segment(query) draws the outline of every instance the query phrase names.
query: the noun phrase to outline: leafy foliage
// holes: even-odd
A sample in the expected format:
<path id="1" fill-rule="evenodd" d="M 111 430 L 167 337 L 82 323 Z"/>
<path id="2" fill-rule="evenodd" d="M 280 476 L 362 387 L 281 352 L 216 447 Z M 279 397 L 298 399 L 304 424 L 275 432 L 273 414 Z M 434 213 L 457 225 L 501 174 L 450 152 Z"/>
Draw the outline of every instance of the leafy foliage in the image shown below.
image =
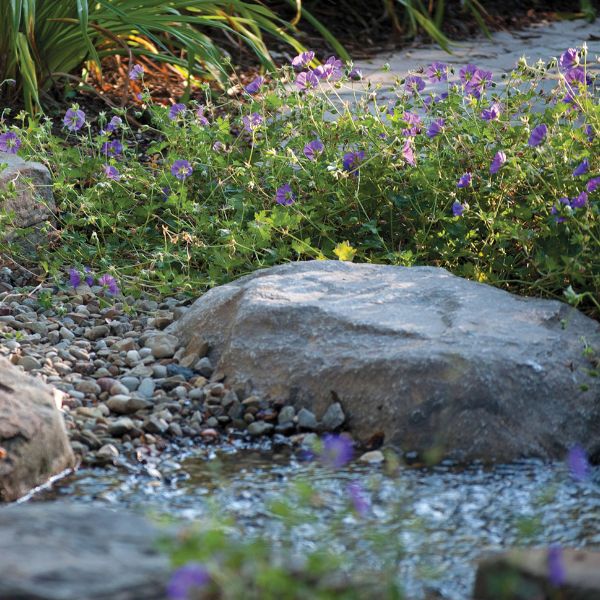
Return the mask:
<path id="1" fill-rule="evenodd" d="M 500 84 L 493 83 L 490 74 L 470 64 L 454 74 L 441 64 L 431 65 L 425 73 L 435 83 L 426 83 L 417 73 L 398 83 L 393 101 L 379 101 L 378 90 L 356 86 L 344 76 L 342 63 L 333 59 L 302 76 L 286 66 L 272 83 L 263 83 L 239 100 L 165 108 L 144 99 L 153 125 L 143 127 L 154 140 L 144 151 L 150 160 L 140 164 L 138 142 L 125 121 L 111 132 L 104 114 L 97 121 L 104 133 L 94 135 L 89 122 L 65 141 L 50 135 L 49 121 L 11 132 L 23 138 L 21 153 L 49 163 L 55 174 L 55 194 L 60 207 L 62 244 L 44 258 L 49 270 L 92 263 L 98 271 L 114 268 L 132 281 L 166 291 L 213 286 L 259 268 L 290 260 L 331 258 L 402 265 L 425 264 L 445 267 L 459 275 L 526 294 L 560 297 L 569 286 L 568 299 L 597 314 L 600 289 L 600 167 L 599 158 L 600 109 L 596 87 L 585 65 L 585 51 L 572 50 L 548 65 L 523 63 Z M 346 103 L 338 93 L 354 89 L 356 103 Z M 317 80 L 315 90 L 306 84 Z"/>
<path id="2" fill-rule="evenodd" d="M 51 0 L 6 0 L 4 9 L 0 14 L 0 26 L 3 33 L 0 44 L 0 93 L 4 102 L 16 93 L 22 93 L 26 108 L 31 112 L 43 102 L 43 95 L 59 80 L 70 74 L 88 60 L 94 60 L 97 66 L 103 57 L 113 55 L 151 56 L 153 60 L 171 63 L 194 74 L 210 74 L 217 79 L 226 80 L 227 75 L 225 55 L 205 32 L 216 28 L 237 36 L 252 49 L 263 64 L 272 69 L 273 64 L 262 36 L 266 32 L 283 40 L 298 50 L 301 46 L 290 33 L 287 24 L 261 3 L 241 0 Z M 9 79 L 15 82 L 15 87 L 8 84 Z"/>

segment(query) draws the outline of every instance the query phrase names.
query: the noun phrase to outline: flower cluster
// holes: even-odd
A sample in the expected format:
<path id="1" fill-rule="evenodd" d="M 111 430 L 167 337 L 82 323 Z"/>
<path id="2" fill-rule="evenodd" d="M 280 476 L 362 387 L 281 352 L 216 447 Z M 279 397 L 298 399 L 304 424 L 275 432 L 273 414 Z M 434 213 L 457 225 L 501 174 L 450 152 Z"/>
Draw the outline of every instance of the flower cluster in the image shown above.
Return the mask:
<path id="1" fill-rule="evenodd" d="M 83 282 L 90 287 L 94 285 L 95 279 L 90 270 L 89 267 L 85 267 L 82 274 L 79 270 L 73 267 L 69 269 L 69 284 L 76 290 Z M 108 274 L 104 274 L 98 278 L 97 283 L 111 295 L 118 295 L 120 290 L 114 277 Z"/>

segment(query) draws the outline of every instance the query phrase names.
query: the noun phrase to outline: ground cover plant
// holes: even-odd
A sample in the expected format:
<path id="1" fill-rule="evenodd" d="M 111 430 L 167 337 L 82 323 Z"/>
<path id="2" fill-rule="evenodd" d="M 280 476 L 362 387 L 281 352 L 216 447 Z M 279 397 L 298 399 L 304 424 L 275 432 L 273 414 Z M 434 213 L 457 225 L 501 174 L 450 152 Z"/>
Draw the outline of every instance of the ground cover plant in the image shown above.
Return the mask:
<path id="1" fill-rule="evenodd" d="M 194 293 L 259 268 L 291 260 L 324 258 L 404 265 L 426 264 L 445 267 L 456 274 L 526 294 L 568 298 L 598 315 L 600 284 L 600 165 L 598 156 L 600 112 L 595 76 L 589 67 L 585 48 L 567 50 L 557 59 L 529 66 L 524 60 L 499 83 L 489 73 L 469 63 L 455 73 L 439 62 L 400 80 L 385 100 L 380 90 L 355 84 L 361 72 L 333 58 L 318 66 L 311 52 L 301 54 L 269 81 L 259 77 L 246 87 L 241 98 L 211 98 L 207 89 L 206 102 L 158 106 L 147 91 L 140 96 L 144 109 L 91 116 L 75 105 L 63 117 L 64 136 L 52 136 L 50 120 L 31 121 L 21 114 L 22 126 L 9 126 L 3 118 L 2 149 L 44 162 L 53 171 L 60 224 L 53 248 L 40 248 L 39 264 L 52 274 L 90 266 L 97 272 L 110 272 L 127 288 L 142 285 L 163 292 L 175 289 Z M 133 66 L 130 77 L 143 82 L 143 67 Z M 353 88 L 356 101 L 348 102 L 339 93 Z M 134 125 L 139 119 L 149 122 L 138 130 Z"/>

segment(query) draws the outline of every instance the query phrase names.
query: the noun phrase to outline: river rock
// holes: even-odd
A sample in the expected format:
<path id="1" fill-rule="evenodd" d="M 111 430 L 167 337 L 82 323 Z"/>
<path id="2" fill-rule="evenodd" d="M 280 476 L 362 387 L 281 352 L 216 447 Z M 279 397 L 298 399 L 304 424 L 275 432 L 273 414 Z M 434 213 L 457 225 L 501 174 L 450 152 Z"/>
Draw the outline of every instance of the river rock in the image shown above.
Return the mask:
<path id="1" fill-rule="evenodd" d="M 166 583 L 169 577 L 169 560 L 167 555 L 159 552 L 157 542 L 161 532 L 150 522 L 134 513 L 129 513 L 121 508 L 117 511 L 97 506 L 71 504 L 64 502 L 13 505 L 0 510 L 0 598 L 26 600 L 164 600 Z"/>
<path id="2" fill-rule="evenodd" d="M 27 161 L 16 155 L 8 153 L 0 152 L 0 165 L 6 165 L 5 169 L 0 166 L 0 194 L 3 198 L 1 212 L 12 216 L 7 224 L 5 240 L 10 241 L 16 238 L 15 228 L 32 228 L 23 240 L 25 248 L 30 248 L 45 239 L 42 229 L 45 223 L 55 223 L 55 216 L 56 208 L 52 192 L 52 179 L 49 171 L 42 163 Z M 9 187 L 14 185 L 14 193 L 4 193 Z"/>
<path id="3" fill-rule="evenodd" d="M 474 600 L 500 600 L 508 598 L 519 600 L 558 598 L 562 600 L 597 600 L 600 596 L 600 552 L 588 550 L 555 549 L 552 558 L 548 549 L 524 549 L 511 551 L 484 559 L 479 563 L 473 595 Z M 556 579 L 552 582 L 551 571 Z"/>
<path id="4" fill-rule="evenodd" d="M 562 457 L 570 445 L 580 443 L 592 457 L 600 453 L 600 378 L 592 376 L 593 363 L 584 354 L 585 343 L 600 350 L 600 325 L 562 302 L 520 297 L 493 287 L 454 276 L 443 269 L 431 267 L 411 268 L 330 261 L 309 261 L 268 268 L 211 290 L 195 302 L 180 320 L 165 330 L 184 346 L 202 339 L 209 344 L 211 361 L 233 389 L 250 386 L 254 393 L 275 402 L 308 408 L 320 419 L 332 403 L 339 402 L 346 417 L 346 426 L 360 442 L 383 434 L 386 443 L 404 451 L 431 452 L 457 460 L 509 461 L 522 457 Z"/>
<path id="5" fill-rule="evenodd" d="M 0 357 L 0 448 L 4 449 L 0 454 L 0 501 L 12 501 L 27 493 L 31 489 L 43 483 L 53 476 L 74 466 L 75 458 L 68 441 L 62 417 L 57 407 L 54 391 L 40 380 L 25 374 L 6 359 Z"/>

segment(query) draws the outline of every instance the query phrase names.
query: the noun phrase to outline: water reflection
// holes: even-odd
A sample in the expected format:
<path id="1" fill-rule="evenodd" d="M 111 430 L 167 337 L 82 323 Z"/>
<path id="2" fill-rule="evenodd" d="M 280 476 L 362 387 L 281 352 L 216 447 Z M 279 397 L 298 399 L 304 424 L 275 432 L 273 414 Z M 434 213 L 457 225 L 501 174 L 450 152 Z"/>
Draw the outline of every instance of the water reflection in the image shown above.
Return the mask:
<path id="1" fill-rule="evenodd" d="M 290 504 L 300 523 L 293 529 L 293 542 L 298 548 L 309 547 L 326 535 L 328 546 L 348 556 L 348 564 L 377 567 L 393 560 L 404 586 L 418 599 L 432 588 L 451 600 L 464 600 L 472 586 L 474 561 L 487 550 L 497 550 L 518 544 L 535 545 L 555 543 L 576 548 L 600 544 L 600 473 L 596 467 L 589 481 L 572 481 L 564 464 L 530 461 L 490 468 L 475 466 L 463 469 L 442 465 L 429 469 L 402 468 L 392 475 L 377 467 L 354 464 L 335 472 L 315 464 L 299 461 L 288 448 L 275 451 L 263 447 L 241 449 L 238 443 L 216 450 L 205 447 L 177 460 L 165 460 L 146 472 L 132 473 L 121 470 L 82 470 L 74 476 L 58 482 L 51 491 L 40 494 L 35 500 L 67 495 L 80 502 L 107 503 L 191 519 L 206 517 L 213 510 L 223 511 L 236 519 L 241 535 L 255 534 L 272 538 L 275 544 L 283 533 L 283 527 L 271 510 L 271 502 L 302 482 L 310 483 L 317 490 L 318 500 L 308 507 L 291 495 Z M 370 500 L 371 514 L 367 519 L 351 516 L 344 510 L 349 504 L 347 485 L 359 480 Z"/>

